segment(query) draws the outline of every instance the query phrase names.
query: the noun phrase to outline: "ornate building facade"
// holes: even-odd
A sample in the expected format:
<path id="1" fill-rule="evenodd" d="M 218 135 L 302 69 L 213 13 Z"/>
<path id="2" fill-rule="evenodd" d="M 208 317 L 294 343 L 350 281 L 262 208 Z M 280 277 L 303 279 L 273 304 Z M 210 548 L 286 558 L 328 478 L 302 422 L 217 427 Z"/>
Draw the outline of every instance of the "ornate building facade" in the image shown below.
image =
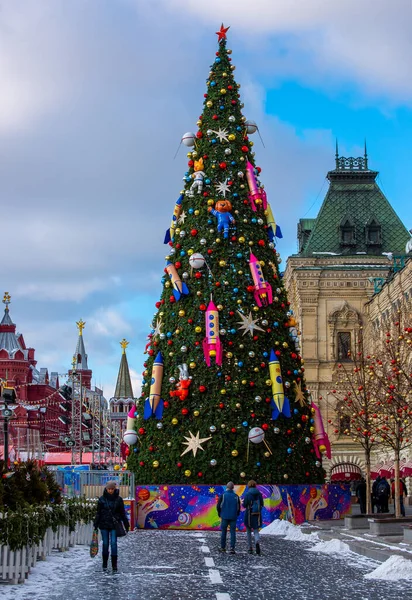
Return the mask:
<path id="1" fill-rule="evenodd" d="M 299 252 L 288 258 L 284 279 L 293 311 L 300 330 L 307 385 L 313 399 L 320 407 L 326 423 L 335 421 L 337 414 L 336 402 L 329 395 L 337 363 L 348 359 L 348 353 L 353 347 L 356 328 L 371 317 L 366 306 L 376 291 L 376 281 L 385 282 L 393 269 L 394 262 L 404 255 L 409 234 L 376 182 L 377 172 L 369 169 L 366 148 L 364 157 L 354 158 L 341 157 L 336 153 L 334 170 L 328 172 L 329 188 L 316 219 L 300 219 L 298 226 Z M 363 453 L 361 448 L 344 435 L 335 435 L 330 426 L 328 433 L 333 445 L 333 456 L 331 461 L 324 460 L 324 465 L 331 479 L 352 479 L 361 476 L 363 464 Z"/>

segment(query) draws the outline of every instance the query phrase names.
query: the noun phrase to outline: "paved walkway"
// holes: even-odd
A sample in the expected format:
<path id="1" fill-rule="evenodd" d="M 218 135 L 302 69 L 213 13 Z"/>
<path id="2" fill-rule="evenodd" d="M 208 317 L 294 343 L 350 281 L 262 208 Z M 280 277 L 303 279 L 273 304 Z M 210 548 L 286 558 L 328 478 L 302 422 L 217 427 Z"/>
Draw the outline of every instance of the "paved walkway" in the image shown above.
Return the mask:
<path id="1" fill-rule="evenodd" d="M 106 600 L 113 597 L 122 600 L 229 600 L 268 600 L 279 597 L 283 600 L 337 599 L 342 600 L 398 600 L 412 600 L 412 586 L 407 582 L 385 582 L 365 579 L 363 575 L 374 570 L 378 564 L 354 554 L 342 557 L 309 551 L 313 543 L 288 541 L 276 536 L 262 536 L 262 556 L 248 555 L 245 534 L 238 534 L 237 555 L 218 553 L 219 534 L 215 532 L 165 531 L 134 531 L 119 542 L 119 575 L 101 573 L 101 556 L 91 560 L 87 548 L 77 547 L 37 565 L 25 584 L 20 586 L 0 586 L 1 600 Z"/>

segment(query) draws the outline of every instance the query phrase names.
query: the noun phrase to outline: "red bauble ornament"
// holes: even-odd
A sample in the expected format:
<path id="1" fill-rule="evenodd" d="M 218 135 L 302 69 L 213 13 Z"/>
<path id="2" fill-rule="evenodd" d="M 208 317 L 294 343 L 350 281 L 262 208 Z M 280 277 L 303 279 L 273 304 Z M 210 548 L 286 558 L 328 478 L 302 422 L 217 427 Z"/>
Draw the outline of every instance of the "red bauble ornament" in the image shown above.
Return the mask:
<path id="1" fill-rule="evenodd" d="M 188 321 L 189 324 L 192 324 L 193 323 L 193 319 L 189 318 Z"/>
<path id="2" fill-rule="evenodd" d="M 198 279 L 199 279 L 203 276 L 202 275 L 198 270 L 195 274 L 195 278 Z"/>
<path id="3" fill-rule="evenodd" d="M 214 120 L 218 120 L 218 116 L 217 115 L 213 115 L 212 118 Z"/>
<path id="4" fill-rule="evenodd" d="M 144 435 L 146 432 L 144 428 L 142 426 L 138 431 L 139 435 Z"/>
<path id="5" fill-rule="evenodd" d="M 198 472 L 197 476 L 200 478 L 204 475 L 203 474 L 202 472 Z"/>
<path id="6" fill-rule="evenodd" d="M 237 429 L 236 431 L 236 428 L 232 427 L 234 428 L 231 428 L 231 432 L 234 433 L 236 433 Z"/>
<path id="7" fill-rule="evenodd" d="M 155 303 L 156 308 L 160 308 L 161 304 L 159 300 L 158 302 Z"/>
<path id="8" fill-rule="evenodd" d="M 267 431 L 269 429 L 269 425 L 267 423 L 263 423 L 265 424 L 261 424 L 263 425 L 261 426 L 264 431 Z"/>
<path id="9" fill-rule="evenodd" d="M 182 467 L 182 463 L 180 462 L 178 462 L 177 465 L 178 468 L 181 468 Z"/>
<path id="10" fill-rule="evenodd" d="M 219 281 L 217 281 L 216 283 L 215 281 L 215 286 L 218 287 L 222 286 L 221 285 Z"/>
<path id="11" fill-rule="evenodd" d="M 206 386 L 202 385 L 200 385 L 198 389 L 200 391 L 198 392 L 204 393 L 206 390 L 207 389 Z"/>
<path id="12" fill-rule="evenodd" d="M 256 416 L 256 414 L 255 413 L 251 413 L 251 418 L 255 418 Z"/>
<path id="13" fill-rule="evenodd" d="M 236 100 L 232 100 L 231 103 L 233 106 L 237 104 L 237 101 Z"/>
<path id="14" fill-rule="evenodd" d="M 235 312 L 234 314 L 234 311 L 230 311 L 229 314 L 230 316 L 234 316 Z"/>
<path id="15" fill-rule="evenodd" d="M 152 350 L 151 348 L 148 352 L 149 355 L 152 356 L 153 356 L 154 352 L 153 348 Z"/>
<path id="16" fill-rule="evenodd" d="M 219 403 L 219 407 L 220 409 L 224 409 L 225 406 L 224 403 Z"/>
<path id="17" fill-rule="evenodd" d="M 248 287 L 247 285 L 247 290 L 249 293 L 253 293 L 255 290 L 255 286 L 251 285 L 249 285 Z"/>
<path id="18" fill-rule="evenodd" d="M 233 86 L 231 85 L 229 85 L 228 84 L 227 89 L 231 91 L 232 89 L 233 91 Z"/>
<path id="19" fill-rule="evenodd" d="M 194 161 L 193 160 L 189 160 L 188 162 L 188 166 L 191 167 L 195 166 L 194 165 Z"/>
<path id="20" fill-rule="evenodd" d="M 145 464 L 144 461 L 140 461 L 139 464 L 142 468 Z"/>
<path id="21" fill-rule="evenodd" d="M 255 167 L 257 172 L 259 173 L 257 174 L 260 174 L 262 170 L 261 167 L 257 166 L 258 167 Z"/>
<path id="22" fill-rule="evenodd" d="M 125 455 L 128 456 L 130 455 L 130 449 L 128 446 L 125 450 Z"/>
<path id="23" fill-rule="evenodd" d="M 183 408 L 181 411 L 182 415 L 186 416 L 188 414 L 189 410 L 187 408 Z"/>
<path id="24" fill-rule="evenodd" d="M 262 247 L 266 246 L 265 245 L 265 241 L 261 239 L 261 240 L 258 241 L 258 245 Z"/>
<path id="25" fill-rule="evenodd" d="M 167 408 L 165 409 L 169 408 L 170 405 L 168 401 L 164 401 L 164 408 Z"/>
<path id="26" fill-rule="evenodd" d="M 236 242 L 237 241 L 237 237 L 236 236 L 232 236 L 231 239 L 232 242 Z"/>
<path id="27" fill-rule="evenodd" d="M 271 398 L 267 398 L 269 397 L 265 398 L 265 402 L 269 404 L 271 402 Z"/>
<path id="28" fill-rule="evenodd" d="M 154 450 L 154 446 L 150 445 L 152 446 L 149 446 L 148 450 L 151 452 L 155 451 Z"/>
<path id="29" fill-rule="evenodd" d="M 196 134 L 196 137 L 199 139 L 203 137 L 203 133 L 200 131 L 199 130 Z"/>
<path id="30" fill-rule="evenodd" d="M 171 303 L 175 303 L 175 298 L 174 296 L 170 296 L 169 301 Z"/>
<path id="31" fill-rule="evenodd" d="M 172 340 L 168 340 L 167 344 L 170 346 L 173 345 L 173 341 Z"/>
<path id="32" fill-rule="evenodd" d="M 181 262 L 179 261 L 178 260 L 175 264 L 175 266 L 177 269 L 181 267 Z"/>
<path id="33" fill-rule="evenodd" d="M 249 381 L 249 386 L 252 387 L 254 387 L 255 384 L 252 380 L 250 383 Z"/>
<path id="34" fill-rule="evenodd" d="M 245 146 L 242 146 L 241 150 L 243 151 L 241 152 L 247 153 L 249 150 L 248 146 L 244 145 Z"/>
<path id="35" fill-rule="evenodd" d="M 213 252 L 213 250 L 212 249 L 208 249 L 207 252 L 210 256 Z"/>
<path id="36" fill-rule="evenodd" d="M 224 170 L 225 169 L 227 168 L 227 163 L 223 161 L 219 164 L 220 169 Z"/>
<path id="37" fill-rule="evenodd" d="M 175 247 L 177 248 L 175 249 L 180 249 L 181 248 L 181 244 L 180 243 L 176 243 Z M 166 273 L 166 268 L 165 271 Z"/>

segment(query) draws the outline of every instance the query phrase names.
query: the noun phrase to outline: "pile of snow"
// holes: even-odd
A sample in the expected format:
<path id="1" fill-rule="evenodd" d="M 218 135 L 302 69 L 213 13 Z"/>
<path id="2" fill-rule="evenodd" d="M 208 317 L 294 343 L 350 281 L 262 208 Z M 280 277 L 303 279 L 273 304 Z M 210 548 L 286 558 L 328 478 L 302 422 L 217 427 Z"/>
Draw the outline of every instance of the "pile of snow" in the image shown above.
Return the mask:
<path id="1" fill-rule="evenodd" d="M 297 527 L 287 521 L 278 519 L 273 521 L 267 526 L 263 528 L 260 532 L 261 535 L 268 535 L 285 536 L 288 532 Z"/>
<path id="2" fill-rule="evenodd" d="M 333 539 L 329 541 L 321 541 L 311 548 L 309 550 L 314 552 L 318 552 L 328 554 L 342 555 L 347 554 L 351 552 L 349 545 L 337 539 Z"/>
<path id="3" fill-rule="evenodd" d="M 294 541 L 313 542 L 318 540 L 318 535 L 315 533 L 305 534 L 302 527 L 294 525 L 287 521 L 278 519 L 273 521 L 271 524 L 263 528 L 260 533 L 262 535 L 267 535 L 284 536 L 284 540 Z"/>
<path id="4" fill-rule="evenodd" d="M 405 579 L 412 580 L 412 561 L 404 558 L 398 555 L 393 555 L 382 564 L 381 564 L 373 571 L 363 576 L 367 579 L 376 579 L 390 581 L 395 581 Z"/>

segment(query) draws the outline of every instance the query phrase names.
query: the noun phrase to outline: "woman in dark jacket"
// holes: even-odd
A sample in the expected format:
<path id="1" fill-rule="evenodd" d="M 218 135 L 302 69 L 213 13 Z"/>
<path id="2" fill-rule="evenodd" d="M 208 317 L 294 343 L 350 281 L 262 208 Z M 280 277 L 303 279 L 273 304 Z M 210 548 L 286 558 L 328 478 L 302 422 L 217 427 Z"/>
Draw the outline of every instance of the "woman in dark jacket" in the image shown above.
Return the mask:
<path id="1" fill-rule="evenodd" d="M 256 547 L 256 554 L 260 555 L 260 542 L 259 529 L 262 525 L 262 519 L 261 512 L 264 504 L 262 495 L 257 488 L 257 484 L 254 480 L 248 481 L 248 490 L 243 501 L 243 505 L 245 509 L 244 514 L 244 525 L 246 526 L 248 546 L 249 546 L 249 553 L 253 555 L 252 536 L 252 528 L 254 532 L 254 539 Z"/>
<path id="2" fill-rule="evenodd" d="M 129 529 L 129 523 L 126 514 L 123 500 L 119 494 L 119 490 L 115 488 L 117 485 L 115 481 L 109 481 L 106 485 L 103 495 L 99 498 L 96 516 L 94 520 L 94 529 L 100 528 L 103 544 L 102 559 L 103 557 L 103 570 L 107 570 L 109 551 L 109 539 L 111 550 L 111 559 L 113 572 L 117 572 L 117 543 L 116 522 L 122 522 L 127 532 Z"/>

